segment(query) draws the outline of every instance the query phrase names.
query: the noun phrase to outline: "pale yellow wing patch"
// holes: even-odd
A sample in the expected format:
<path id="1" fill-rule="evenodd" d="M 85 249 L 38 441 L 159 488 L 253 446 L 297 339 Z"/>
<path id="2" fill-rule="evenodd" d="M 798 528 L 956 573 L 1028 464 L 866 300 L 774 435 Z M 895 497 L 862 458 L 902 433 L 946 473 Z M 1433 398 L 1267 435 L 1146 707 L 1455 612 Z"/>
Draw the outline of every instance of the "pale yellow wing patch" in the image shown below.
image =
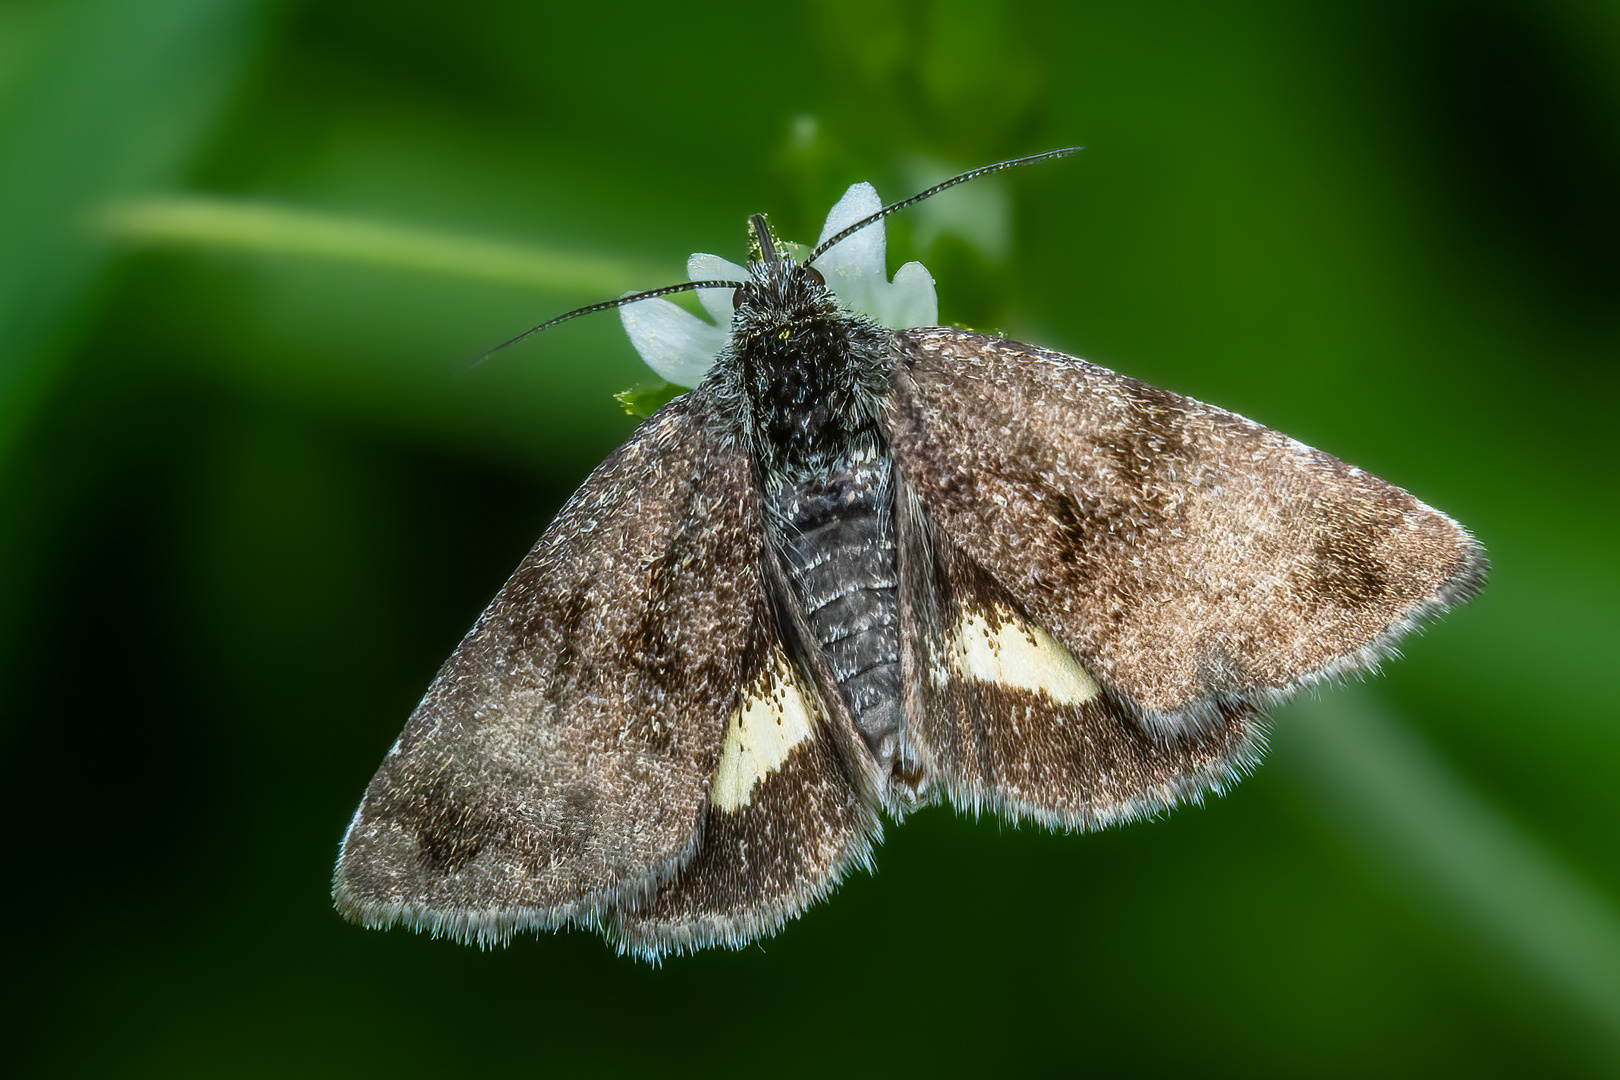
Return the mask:
<path id="1" fill-rule="evenodd" d="M 755 787 L 785 762 L 795 747 L 811 738 L 822 717 L 820 698 L 779 651 L 770 666 L 745 689 L 738 709 L 731 717 L 709 793 L 710 802 L 722 811 L 731 812 L 749 804 Z"/>
<path id="2" fill-rule="evenodd" d="M 957 674 L 975 681 L 1037 692 L 1058 704 L 1081 704 L 1099 695 L 1101 687 L 1067 650 L 1045 630 L 1030 623 L 1009 610 L 998 606 L 989 616 L 980 611 L 964 611 L 950 637 L 950 658 Z"/>

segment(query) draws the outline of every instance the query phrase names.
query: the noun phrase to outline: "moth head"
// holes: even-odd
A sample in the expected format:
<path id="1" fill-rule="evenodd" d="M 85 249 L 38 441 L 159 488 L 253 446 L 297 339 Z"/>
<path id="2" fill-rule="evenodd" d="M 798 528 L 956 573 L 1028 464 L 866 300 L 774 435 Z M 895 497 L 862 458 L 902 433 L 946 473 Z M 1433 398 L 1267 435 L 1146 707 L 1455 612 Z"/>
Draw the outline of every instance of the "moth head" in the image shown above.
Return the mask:
<path id="1" fill-rule="evenodd" d="M 795 264 L 792 280 L 798 287 L 809 290 L 826 290 L 826 280 L 819 270 L 807 265 Z M 761 291 L 748 281 L 738 285 L 732 296 L 731 303 L 734 312 L 749 304 L 759 303 Z"/>
<path id="2" fill-rule="evenodd" d="M 821 271 L 802 259 L 799 247 L 775 238 L 764 214 L 755 214 L 748 219 L 752 254 L 745 276 L 732 293 L 728 340 L 734 347 L 744 346 L 769 352 L 791 345 L 795 338 L 814 333 L 840 319 L 842 309 Z"/>
<path id="3" fill-rule="evenodd" d="M 745 275 L 730 299 L 733 313 L 747 306 L 767 302 L 773 292 L 799 292 L 816 295 L 828 292 L 825 276 L 804 257 L 808 249 L 777 238 L 770 228 L 766 214 L 753 214 L 748 221 L 751 256 Z"/>

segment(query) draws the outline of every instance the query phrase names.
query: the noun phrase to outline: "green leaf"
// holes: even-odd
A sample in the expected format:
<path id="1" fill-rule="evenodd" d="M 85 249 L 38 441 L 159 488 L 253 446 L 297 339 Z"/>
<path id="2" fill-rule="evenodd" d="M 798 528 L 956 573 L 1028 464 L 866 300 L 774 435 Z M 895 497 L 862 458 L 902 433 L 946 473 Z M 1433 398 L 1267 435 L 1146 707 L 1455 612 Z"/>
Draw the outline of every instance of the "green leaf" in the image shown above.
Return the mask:
<path id="1" fill-rule="evenodd" d="M 640 418 L 648 417 L 677 396 L 686 392 L 685 388 L 661 380 L 655 384 L 640 384 L 615 394 L 615 398 L 628 415 Z"/>

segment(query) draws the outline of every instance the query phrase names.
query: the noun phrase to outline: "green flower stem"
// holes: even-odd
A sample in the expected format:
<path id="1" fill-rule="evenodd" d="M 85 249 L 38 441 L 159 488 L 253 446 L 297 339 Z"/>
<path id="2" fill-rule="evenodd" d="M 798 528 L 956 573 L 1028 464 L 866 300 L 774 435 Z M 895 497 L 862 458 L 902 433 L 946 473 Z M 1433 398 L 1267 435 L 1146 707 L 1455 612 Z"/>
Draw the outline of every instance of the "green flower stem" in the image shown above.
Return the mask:
<path id="1" fill-rule="evenodd" d="M 90 223 L 97 233 L 126 243 L 209 248 L 322 258 L 596 297 L 613 296 L 657 278 L 657 272 L 632 263 L 372 221 L 256 203 L 201 196 L 171 196 L 116 203 L 96 214 Z"/>

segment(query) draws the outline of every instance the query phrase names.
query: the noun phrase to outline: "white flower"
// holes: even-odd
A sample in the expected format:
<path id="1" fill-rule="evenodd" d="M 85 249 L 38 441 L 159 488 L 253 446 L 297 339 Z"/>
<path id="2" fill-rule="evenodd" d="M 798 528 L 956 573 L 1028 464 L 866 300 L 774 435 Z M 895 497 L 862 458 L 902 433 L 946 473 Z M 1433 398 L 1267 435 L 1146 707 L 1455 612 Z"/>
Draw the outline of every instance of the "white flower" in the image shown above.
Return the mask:
<path id="1" fill-rule="evenodd" d="M 892 329 L 937 325 L 938 307 L 933 278 L 918 261 L 902 265 L 891 283 L 886 274 L 886 239 L 882 220 L 849 236 L 820 257 L 815 264 L 834 293 L 847 306 Z M 667 382 L 686 387 L 696 386 L 728 341 L 733 311 L 733 288 L 696 290 L 700 304 L 715 322 L 706 322 L 669 301 L 656 297 L 619 308 L 625 330 L 646 363 Z M 875 188 L 865 182 L 852 185 L 830 212 L 818 243 L 882 208 Z M 688 259 L 689 280 L 749 281 L 747 269 L 718 256 L 698 253 Z"/>

